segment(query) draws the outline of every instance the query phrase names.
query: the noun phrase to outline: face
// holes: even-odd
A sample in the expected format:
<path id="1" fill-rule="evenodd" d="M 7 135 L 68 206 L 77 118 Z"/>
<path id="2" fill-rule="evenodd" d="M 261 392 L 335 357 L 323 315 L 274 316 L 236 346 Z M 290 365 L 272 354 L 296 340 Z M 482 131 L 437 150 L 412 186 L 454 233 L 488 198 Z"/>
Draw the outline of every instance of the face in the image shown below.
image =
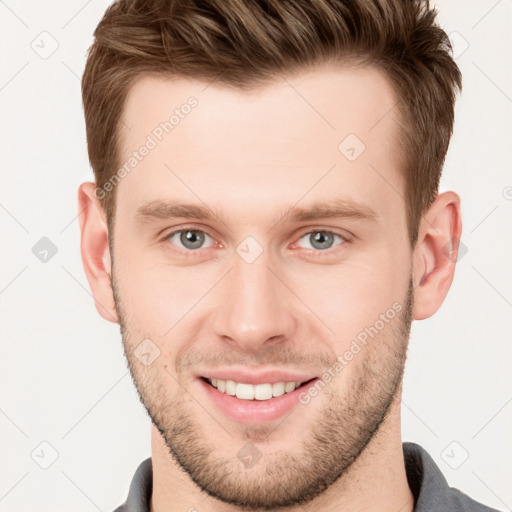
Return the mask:
<path id="1" fill-rule="evenodd" d="M 138 150 L 137 162 L 117 185 L 113 245 L 111 249 L 114 296 L 126 355 L 140 398 L 175 460 L 201 489 L 222 501 L 249 509 L 268 509 L 307 502 L 338 480 L 377 433 L 400 387 L 411 320 L 411 257 L 399 160 L 396 100 L 392 87 L 377 69 L 348 68 L 319 68 L 247 93 L 184 79 L 143 78 L 131 88 L 124 110 L 123 164 Z M 174 112 L 172 128 L 164 124 Z"/>

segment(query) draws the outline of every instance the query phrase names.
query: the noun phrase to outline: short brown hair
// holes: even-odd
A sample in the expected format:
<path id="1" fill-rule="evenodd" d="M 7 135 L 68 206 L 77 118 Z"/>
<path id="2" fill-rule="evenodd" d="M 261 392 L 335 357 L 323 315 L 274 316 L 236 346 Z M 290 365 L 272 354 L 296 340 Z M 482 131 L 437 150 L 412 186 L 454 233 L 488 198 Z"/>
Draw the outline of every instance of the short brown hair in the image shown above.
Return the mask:
<path id="1" fill-rule="evenodd" d="M 243 90 L 254 88 L 309 66 L 329 62 L 370 64 L 383 71 L 394 87 L 399 99 L 397 106 L 401 116 L 400 151 L 405 179 L 405 197 L 411 246 L 416 243 L 420 219 L 437 194 L 442 169 L 453 128 L 455 95 L 462 89 L 461 73 L 451 54 L 452 48 L 448 36 L 436 23 L 437 11 L 429 6 L 429 1 L 393 0 L 116 0 L 106 11 L 95 31 L 82 80 L 82 92 L 89 156 L 97 187 L 103 187 L 119 166 L 119 129 L 126 95 L 136 79 L 149 75 L 176 76 L 212 81 Z M 115 188 L 101 199 L 109 222 L 115 215 Z"/>

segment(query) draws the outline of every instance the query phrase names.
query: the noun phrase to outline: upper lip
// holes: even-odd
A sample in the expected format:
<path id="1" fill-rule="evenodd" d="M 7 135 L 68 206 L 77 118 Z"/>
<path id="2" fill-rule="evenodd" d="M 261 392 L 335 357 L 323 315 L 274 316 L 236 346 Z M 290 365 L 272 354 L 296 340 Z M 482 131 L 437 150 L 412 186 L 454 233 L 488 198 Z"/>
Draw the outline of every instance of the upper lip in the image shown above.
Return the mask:
<path id="1" fill-rule="evenodd" d="M 317 376 L 305 373 L 277 370 L 268 370 L 256 373 L 243 370 L 226 369 L 224 370 L 216 370 L 206 371 L 199 376 L 209 379 L 232 380 L 238 383 L 256 384 L 269 383 L 273 384 L 280 382 L 306 382 L 316 377 Z"/>

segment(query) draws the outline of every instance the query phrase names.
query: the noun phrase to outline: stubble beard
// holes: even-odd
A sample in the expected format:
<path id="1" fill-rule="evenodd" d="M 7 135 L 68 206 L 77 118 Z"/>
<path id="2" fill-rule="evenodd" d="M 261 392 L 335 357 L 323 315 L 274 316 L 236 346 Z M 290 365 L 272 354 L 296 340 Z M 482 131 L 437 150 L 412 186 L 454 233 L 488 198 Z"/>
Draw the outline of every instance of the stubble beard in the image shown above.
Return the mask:
<path id="1" fill-rule="evenodd" d="M 412 319 L 413 289 L 411 278 L 403 309 L 377 338 L 370 341 L 356 357 L 364 357 L 365 361 L 349 386 L 339 390 L 334 383 L 322 389 L 323 399 L 315 398 L 309 406 L 297 405 L 299 409 L 279 426 L 274 434 L 279 436 L 279 430 L 286 431 L 286 421 L 292 421 L 295 414 L 311 414 L 310 430 L 297 432 L 297 450 L 268 451 L 267 444 L 271 430 L 265 426 L 246 426 L 237 447 L 230 458 L 219 454 L 218 439 L 225 438 L 226 434 L 214 420 L 173 380 L 144 369 L 132 352 L 138 343 L 135 329 L 129 330 L 129 315 L 124 310 L 113 278 L 112 285 L 121 331 L 125 356 L 140 400 L 165 442 L 173 458 L 202 491 L 223 502 L 250 511 L 266 511 L 307 504 L 347 473 L 352 465 L 379 430 L 401 386 Z M 246 442 L 250 442 L 264 455 L 253 467 L 245 468 L 235 454 Z M 169 388 L 174 388 L 174 396 L 170 395 Z M 169 385 L 165 388 L 160 382 L 165 382 Z"/>

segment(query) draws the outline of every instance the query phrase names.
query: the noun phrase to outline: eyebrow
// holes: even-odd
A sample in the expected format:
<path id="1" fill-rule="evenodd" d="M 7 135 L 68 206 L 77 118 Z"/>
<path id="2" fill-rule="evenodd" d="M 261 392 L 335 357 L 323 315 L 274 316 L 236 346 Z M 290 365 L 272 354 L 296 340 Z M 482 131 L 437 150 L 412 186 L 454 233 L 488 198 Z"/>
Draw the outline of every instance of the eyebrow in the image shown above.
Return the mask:
<path id="1" fill-rule="evenodd" d="M 332 199 L 314 203 L 307 207 L 301 207 L 293 206 L 286 208 L 278 223 L 283 221 L 292 223 L 329 218 L 347 218 L 376 221 L 378 216 L 374 210 L 365 204 L 343 199 Z M 181 218 L 207 220 L 216 218 L 222 221 L 222 214 L 204 205 L 169 201 L 153 200 L 140 206 L 137 210 L 135 218 L 144 222 L 150 222 L 155 219 L 164 219 Z"/>

